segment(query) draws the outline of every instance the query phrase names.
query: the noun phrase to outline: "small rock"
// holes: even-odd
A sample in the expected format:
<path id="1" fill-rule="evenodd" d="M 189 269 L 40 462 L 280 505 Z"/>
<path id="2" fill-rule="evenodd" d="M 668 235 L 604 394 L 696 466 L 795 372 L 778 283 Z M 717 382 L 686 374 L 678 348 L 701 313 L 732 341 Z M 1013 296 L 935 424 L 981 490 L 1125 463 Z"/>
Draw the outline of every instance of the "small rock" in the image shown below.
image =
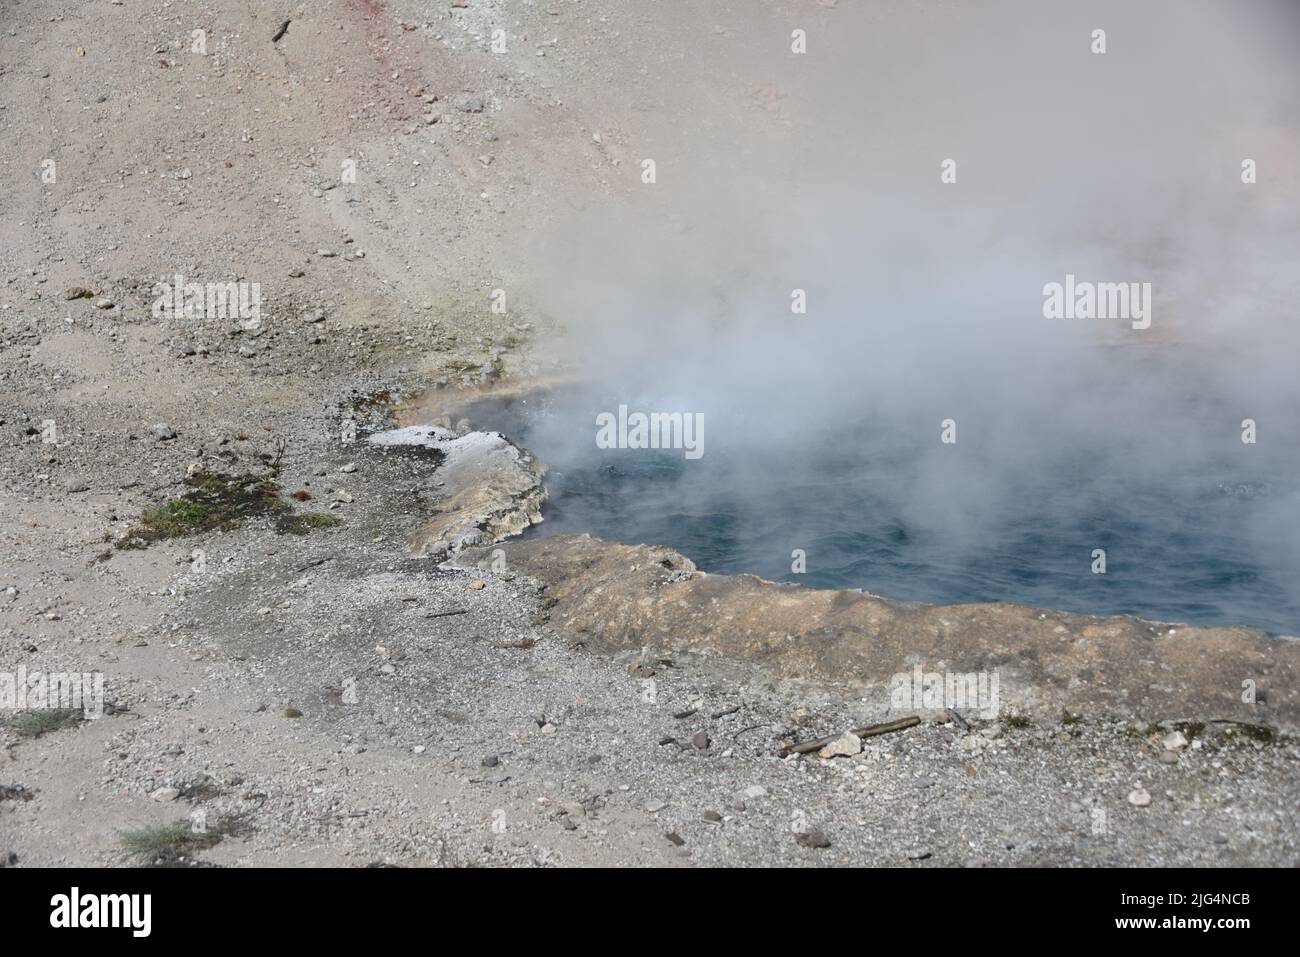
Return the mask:
<path id="1" fill-rule="evenodd" d="M 749 800 L 766 797 L 768 793 L 765 788 L 759 785 L 751 785 L 741 792 L 743 798 Z"/>
<path id="2" fill-rule="evenodd" d="M 150 793 L 150 798 L 157 802 L 163 802 L 176 800 L 180 795 L 180 790 L 174 787 L 161 787 Z"/>
<path id="3" fill-rule="evenodd" d="M 459 111 L 469 113 L 481 113 L 484 109 L 484 101 L 479 97 L 466 94 L 461 94 L 455 98 L 454 103 L 455 108 Z"/>
<path id="4" fill-rule="evenodd" d="M 499 765 L 500 760 L 498 755 L 488 755 L 482 759 L 482 767 L 495 767 Z"/>
<path id="5" fill-rule="evenodd" d="M 1144 788 L 1136 788 L 1128 796 L 1128 802 L 1137 807 L 1146 807 L 1150 805 L 1152 800 L 1151 795 Z"/>
<path id="6" fill-rule="evenodd" d="M 675 832 L 669 832 L 665 834 L 666 839 L 676 846 L 680 847 L 685 844 L 685 839 Z"/>
<path id="7" fill-rule="evenodd" d="M 64 295 L 64 299 L 69 301 L 79 299 L 88 298 L 92 298 L 94 294 L 91 290 L 77 286 L 65 288 Z"/>
<path id="8" fill-rule="evenodd" d="M 691 742 L 694 747 L 699 750 L 705 750 L 709 748 L 710 744 L 710 740 L 708 734 L 702 730 L 692 735 Z"/>
<path id="9" fill-rule="evenodd" d="M 152 431 L 157 441 L 167 441 L 174 440 L 177 436 L 176 432 L 166 423 L 159 423 L 154 426 Z"/>
<path id="10" fill-rule="evenodd" d="M 354 463 L 348 463 L 340 467 L 340 471 L 344 473 L 354 473 L 357 469 L 357 465 Z"/>
<path id="11" fill-rule="evenodd" d="M 67 492 L 72 493 L 78 493 L 88 491 L 89 485 L 85 478 L 78 477 L 68 480 L 65 487 Z"/>
<path id="12" fill-rule="evenodd" d="M 824 848 L 829 847 L 831 843 L 825 834 L 817 827 L 806 827 L 796 833 L 795 838 L 798 845 L 807 848 Z"/>
<path id="13" fill-rule="evenodd" d="M 1188 740 L 1182 732 L 1177 730 L 1163 737 L 1162 744 L 1166 751 L 1175 752 L 1185 749 L 1188 745 Z"/>
<path id="14" fill-rule="evenodd" d="M 932 856 L 930 851 L 922 849 L 912 849 L 907 852 L 906 856 L 908 860 L 925 860 Z"/>
<path id="15" fill-rule="evenodd" d="M 853 756 L 861 753 L 862 747 L 861 739 L 850 731 L 845 733 L 821 749 L 819 753 L 820 758 L 828 759 L 840 756 Z"/>
<path id="16" fill-rule="evenodd" d="M 712 810 L 705 810 L 702 816 L 704 820 L 716 823 L 723 821 L 722 815 L 719 812 Z"/>
<path id="17" fill-rule="evenodd" d="M 659 800 L 650 800 L 645 805 L 646 811 L 653 814 L 662 810 L 667 806 L 666 802 Z"/>

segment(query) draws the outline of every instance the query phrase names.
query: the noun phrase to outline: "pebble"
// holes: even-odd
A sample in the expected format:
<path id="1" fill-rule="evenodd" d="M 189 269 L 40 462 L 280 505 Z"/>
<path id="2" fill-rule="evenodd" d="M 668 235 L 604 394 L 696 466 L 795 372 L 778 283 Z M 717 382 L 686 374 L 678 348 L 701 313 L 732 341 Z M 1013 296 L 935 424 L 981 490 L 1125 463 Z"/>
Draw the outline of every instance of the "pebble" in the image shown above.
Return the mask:
<path id="1" fill-rule="evenodd" d="M 456 97 L 454 103 L 455 108 L 459 111 L 469 113 L 481 113 L 484 109 L 484 102 L 481 97 L 463 94 Z"/>
<path id="2" fill-rule="evenodd" d="M 150 798 L 157 802 L 175 801 L 180 795 L 180 790 L 174 787 L 160 787 L 149 794 Z"/>
<path id="3" fill-rule="evenodd" d="M 828 759 L 840 756 L 855 756 L 862 752 L 862 743 L 860 738 L 851 732 L 846 732 L 842 735 L 828 744 L 819 751 L 820 758 Z"/>
<path id="4" fill-rule="evenodd" d="M 827 836 L 817 827 L 807 827 L 797 832 L 795 836 L 796 841 L 799 846 L 809 848 L 824 848 L 829 847 L 831 843 Z"/>
<path id="5" fill-rule="evenodd" d="M 646 803 L 645 806 L 646 811 L 650 813 L 656 813 L 662 810 L 667 806 L 666 802 L 659 800 L 651 800 Z"/>
<path id="6" fill-rule="evenodd" d="M 692 745 L 699 750 L 706 750 L 710 745 L 710 740 L 708 735 L 705 731 L 701 731 L 694 734 L 691 739 Z"/>
<path id="7" fill-rule="evenodd" d="M 1137 788 L 1132 791 L 1128 796 L 1128 802 L 1137 807 L 1146 807 L 1150 805 L 1152 800 L 1150 794 L 1145 789 Z"/>
<path id="8" fill-rule="evenodd" d="M 173 440 L 178 436 L 172 427 L 166 423 L 159 423 L 154 425 L 152 430 L 155 437 L 158 441 L 168 441 Z"/>
<path id="9" fill-rule="evenodd" d="M 1184 734 L 1180 731 L 1175 731 L 1162 738 L 1162 744 L 1166 751 L 1174 752 L 1184 750 L 1188 745 L 1188 740 Z"/>
<path id="10" fill-rule="evenodd" d="M 712 810 L 705 810 L 702 816 L 704 820 L 716 823 L 720 823 L 723 819 L 721 814 L 719 812 Z"/>

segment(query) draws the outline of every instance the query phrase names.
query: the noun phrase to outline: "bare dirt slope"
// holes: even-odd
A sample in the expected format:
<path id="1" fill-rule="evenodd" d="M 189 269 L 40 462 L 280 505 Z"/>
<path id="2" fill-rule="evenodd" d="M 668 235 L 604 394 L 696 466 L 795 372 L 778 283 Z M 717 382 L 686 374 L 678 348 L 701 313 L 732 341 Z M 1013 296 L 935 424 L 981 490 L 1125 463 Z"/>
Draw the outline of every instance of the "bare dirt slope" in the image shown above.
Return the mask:
<path id="1" fill-rule="evenodd" d="M 601 659 L 548 627 L 548 599 L 528 578 L 438 569 L 406 555 L 404 538 L 430 514 L 429 461 L 346 443 L 348 420 L 373 425 L 391 402 L 442 378 L 454 383 L 523 373 L 552 320 L 531 310 L 517 254 L 556 220 L 636 189 L 639 158 L 750 123 L 783 124 L 788 104 L 780 84 L 737 70 L 735 55 L 785 7 L 621 0 L 260 3 L 13 0 L 0 18 L 0 670 L 103 671 L 110 713 L 35 737 L 0 729 L 0 864 L 125 864 L 124 832 L 198 818 L 223 839 L 197 856 L 224 865 L 828 863 L 1296 863 L 1294 744 L 1223 736 L 1171 751 L 1159 731 L 1126 723 L 922 726 L 838 761 L 779 759 L 779 744 L 850 727 L 855 706 L 710 660 Z M 142 514 L 177 496 L 192 475 L 272 475 L 294 510 L 342 521 L 286 534 L 270 512 L 237 526 L 130 547 Z M 154 316 L 155 282 L 258 283 L 261 321 Z M 812 25 L 844 13 L 831 3 L 788 3 Z M 490 49 L 495 29 L 505 30 L 505 52 Z"/>

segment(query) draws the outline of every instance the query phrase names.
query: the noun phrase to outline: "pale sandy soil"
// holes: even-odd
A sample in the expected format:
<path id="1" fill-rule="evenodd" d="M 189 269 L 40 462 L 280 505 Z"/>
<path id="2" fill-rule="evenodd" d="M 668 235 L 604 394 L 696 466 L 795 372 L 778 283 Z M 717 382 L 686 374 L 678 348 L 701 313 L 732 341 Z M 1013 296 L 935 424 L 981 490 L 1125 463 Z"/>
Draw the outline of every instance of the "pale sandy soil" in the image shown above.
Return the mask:
<path id="1" fill-rule="evenodd" d="M 978 742 L 938 725 L 889 738 L 852 761 L 778 760 L 773 745 L 783 732 L 812 737 L 853 721 L 854 704 L 704 660 L 660 665 L 657 704 L 644 701 L 642 676 L 547 629 L 545 599 L 525 580 L 436 570 L 405 555 L 403 541 L 430 512 L 423 463 L 340 442 L 346 414 L 360 397 L 383 391 L 406 397 L 439 379 L 476 381 L 494 359 L 509 377 L 534 372 L 556 318 L 534 304 L 530 279 L 554 227 L 594 206 L 636 202 L 640 158 L 684 154 L 752 127 L 779 129 L 797 112 L 781 82 L 747 66 L 746 46 L 794 9 L 809 25 L 832 27 L 849 3 L 790 3 L 755 13 L 751 4 L 574 0 L 436 2 L 335 0 L 297 6 L 218 0 L 203 2 L 12 0 L 0 19 L 0 625 L 0 669 L 103 671 L 114 714 L 33 739 L 0 730 L 0 785 L 23 785 L 32 796 L 0 799 L 0 863 L 122 865 L 124 830 L 206 815 L 245 823 L 200 858 L 219 865 L 504 864 L 1282 864 L 1297 863 L 1295 743 L 1215 742 L 1168 760 L 1158 740 L 1117 723 L 977 731 Z M 278 535 L 266 523 L 130 550 L 111 547 L 146 510 L 179 493 L 186 469 L 262 471 L 283 439 L 282 485 L 314 494 L 302 507 L 344 519 L 305 536 Z M 263 324 L 154 318 L 152 283 L 179 274 L 194 282 L 259 282 Z M 801 847 L 793 831 L 810 821 L 826 833 L 830 848 Z M 701 731 L 708 749 L 659 744 Z M 490 51 L 493 29 L 506 30 L 506 52 Z M 358 680 L 358 702 L 340 697 L 347 678 Z M 1153 795 L 1150 808 L 1128 802 L 1137 787 Z M 506 313 L 491 310 L 494 289 L 506 290 Z M 65 300 L 69 287 L 89 288 L 94 299 Z M 356 160 L 356 182 L 340 181 L 347 160 Z M 698 718 L 671 717 L 699 700 Z"/>

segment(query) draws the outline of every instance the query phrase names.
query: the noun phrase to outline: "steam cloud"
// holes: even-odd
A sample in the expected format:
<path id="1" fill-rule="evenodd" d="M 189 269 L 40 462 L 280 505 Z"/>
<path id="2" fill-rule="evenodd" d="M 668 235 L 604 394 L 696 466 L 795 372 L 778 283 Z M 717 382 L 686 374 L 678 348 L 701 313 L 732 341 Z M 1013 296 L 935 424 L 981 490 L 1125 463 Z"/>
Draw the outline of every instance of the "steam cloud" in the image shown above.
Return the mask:
<path id="1" fill-rule="evenodd" d="M 522 272 L 535 306 L 566 329 L 557 351 L 583 386 L 532 441 L 544 459 L 595 456 L 593 416 L 618 406 L 705 414 L 710 468 L 683 475 L 645 508 L 680 508 L 683 495 L 698 494 L 701 514 L 720 494 L 742 500 L 756 522 L 826 482 L 826 457 L 849 457 L 873 507 L 888 507 L 915 532 L 942 536 L 956 552 L 976 553 L 1031 500 L 1086 516 L 1098 508 L 1172 503 L 1169 527 L 1188 521 L 1175 510 L 1211 489 L 1245 489 L 1252 500 L 1221 533 L 1247 542 L 1288 604 L 1300 602 L 1300 499 L 1298 487 L 1300 240 L 1300 8 L 1291 2 L 1092 4 L 1022 3 L 791 4 L 726 22 L 708 76 L 734 79 L 712 86 L 678 63 L 669 82 L 654 83 L 655 115 L 672 115 L 673 127 L 624 132 L 627 189 L 592 201 L 530 247 Z M 1153 325 L 1139 332 L 1126 320 L 1043 318 L 1043 286 L 1069 274 L 1094 282 L 1151 282 Z M 655 158 L 659 182 L 642 186 L 635 170 L 642 156 Z M 789 53 L 789 30 L 808 30 L 808 53 Z M 1084 524 L 1079 547 L 1105 543 L 1106 530 Z M 939 444 L 940 421 L 957 421 L 957 445 Z M 1259 444 L 1242 445 L 1241 421 L 1258 422 Z M 793 289 L 807 290 L 808 314 L 791 315 Z M 940 162 L 956 160 L 957 183 L 940 183 Z M 1107 53 L 1090 52 L 1092 30 L 1106 30 Z M 1242 184 L 1241 162 L 1257 162 L 1258 183 Z"/>

